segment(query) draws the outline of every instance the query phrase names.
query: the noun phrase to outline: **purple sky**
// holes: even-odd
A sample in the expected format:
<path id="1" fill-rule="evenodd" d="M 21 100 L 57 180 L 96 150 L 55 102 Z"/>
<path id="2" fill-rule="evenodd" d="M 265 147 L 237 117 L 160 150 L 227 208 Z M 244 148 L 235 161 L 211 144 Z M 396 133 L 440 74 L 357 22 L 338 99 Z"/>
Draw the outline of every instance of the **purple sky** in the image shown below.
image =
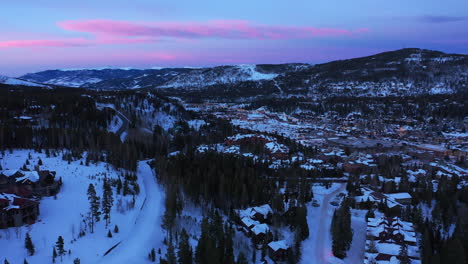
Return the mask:
<path id="1" fill-rule="evenodd" d="M 456 53 L 468 53 L 468 0 L 395 0 L 391 1 L 377 0 L 280 0 L 242 0 L 230 1 L 208 0 L 126 0 L 88 0 L 74 1 L 50 0 L 2 1 L 0 21 L 0 74 L 14 76 L 46 69 L 107 66 L 144 68 L 156 66 L 207 66 L 227 64 L 304 62 L 315 63 L 361 56 L 389 50 L 411 47 L 416 47 Z"/>

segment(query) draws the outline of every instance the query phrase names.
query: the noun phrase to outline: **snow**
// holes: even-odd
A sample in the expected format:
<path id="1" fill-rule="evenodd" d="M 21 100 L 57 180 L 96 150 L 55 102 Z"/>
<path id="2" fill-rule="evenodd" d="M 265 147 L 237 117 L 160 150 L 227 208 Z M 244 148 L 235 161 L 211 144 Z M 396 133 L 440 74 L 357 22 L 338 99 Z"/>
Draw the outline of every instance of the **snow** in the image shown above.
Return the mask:
<path id="1" fill-rule="evenodd" d="M 104 177 L 115 179 L 122 173 L 106 163 L 91 164 L 87 166 L 80 164 L 85 162 L 85 158 L 68 163 L 62 159 L 61 154 L 57 157 L 48 157 L 44 154 L 37 153 L 32 150 L 14 150 L 12 154 L 7 153 L 1 159 L 3 168 L 9 169 L 20 168 L 28 158 L 28 153 L 31 153 L 30 165 L 37 164 L 39 158 L 44 162 L 40 169 L 57 171 L 57 178 L 62 178 L 63 185 L 56 197 L 45 197 L 40 200 L 40 214 L 36 223 L 32 225 L 0 230 L 0 257 L 3 262 L 4 257 L 11 263 L 22 263 L 25 258 L 31 263 L 51 263 L 52 248 L 60 234 L 65 239 L 65 248 L 71 250 L 72 254 L 64 256 L 63 263 L 71 263 L 76 256 L 84 263 L 91 263 L 101 259 L 104 253 L 118 242 L 122 242 L 115 250 L 100 262 L 105 263 L 145 263 L 147 254 L 152 247 L 160 247 L 162 238 L 160 223 L 160 217 L 164 209 L 162 205 L 163 196 L 162 191 L 157 185 L 152 171 L 146 163 L 140 161 L 138 173 L 138 181 L 141 191 L 140 195 L 135 196 L 135 207 L 124 207 L 132 202 L 132 196 L 121 197 L 115 194 L 110 227 L 119 226 L 119 233 L 114 233 L 112 238 L 106 237 L 107 231 L 103 220 L 96 224 L 94 233 L 86 232 L 85 236 L 79 238 L 78 234 L 83 224 L 82 220 L 89 210 L 89 205 L 86 193 L 89 184 L 94 183 L 98 196 L 102 195 L 102 181 Z M 24 239 L 26 232 L 30 234 L 36 249 L 36 255 L 29 257 L 24 247 Z M 135 254 L 140 254 L 134 261 L 124 262 L 126 256 L 132 256 L 129 252 L 135 250 Z M 118 208 L 118 204 L 121 199 L 124 208 Z M 114 262 L 106 262 L 107 258 L 116 260 Z"/>
<path id="2" fill-rule="evenodd" d="M 102 258 L 98 263 L 142 263 L 147 262 L 147 255 L 153 248 L 157 249 L 163 247 L 164 232 L 162 228 L 162 218 L 164 211 L 164 198 L 163 191 L 156 181 L 156 178 L 147 161 L 140 161 L 138 167 L 139 183 L 143 187 L 139 197 L 145 197 L 139 213 L 135 221 L 130 223 L 132 226 L 131 232 L 124 238 L 118 246 L 107 255 Z"/>
<path id="3" fill-rule="evenodd" d="M 280 249 L 282 249 L 287 250 L 289 247 L 284 239 L 279 241 L 274 241 L 269 243 L 268 245 L 272 250 L 276 251 Z"/>
<path id="4" fill-rule="evenodd" d="M 197 131 L 199 130 L 201 126 L 205 125 L 206 123 L 204 120 L 200 120 L 196 119 L 194 120 L 189 120 L 188 123 L 189 127 Z"/>
<path id="5" fill-rule="evenodd" d="M 6 84 L 9 85 L 22 85 L 27 86 L 44 87 L 49 88 L 51 87 L 47 86 L 40 84 L 32 82 L 26 81 L 19 79 L 9 77 L 1 75 L 0 76 L 0 83 Z"/>
<path id="6" fill-rule="evenodd" d="M 255 235 L 262 234 L 266 234 L 269 230 L 269 228 L 267 224 L 257 224 L 259 225 L 255 225 L 251 230 Z"/>
<path id="7" fill-rule="evenodd" d="M 116 134 L 123 124 L 123 120 L 118 116 L 116 116 L 118 115 L 114 116 L 112 120 L 108 126 L 108 131 Z"/>
<path id="8" fill-rule="evenodd" d="M 328 189 L 318 185 L 313 186 L 314 199 L 315 199 L 320 203 L 320 207 L 315 207 L 310 204 L 308 206 L 307 221 L 309 226 L 310 234 L 309 238 L 303 241 L 302 246 L 303 253 L 300 263 L 307 264 L 312 263 L 317 264 L 340 263 L 344 263 L 341 261 L 334 257 L 331 250 L 331 240 L 330 229 L 332 214 L 333 216 L 334 207 L 330 205 L 330 201 L 339 193 L 344 190 L 346 184 L 339 184 L 335 183 Z"/>
<path id="9" fill-rule="evenodd" d="M 16 182 L 23 182 L 27 180 L 31 181 L 32 182 L 37 182 L 39 179 L 39 175 L 37 171 L 21 171 L 22 174 L 24 174 L 24 176 L 16 178 Z"/>

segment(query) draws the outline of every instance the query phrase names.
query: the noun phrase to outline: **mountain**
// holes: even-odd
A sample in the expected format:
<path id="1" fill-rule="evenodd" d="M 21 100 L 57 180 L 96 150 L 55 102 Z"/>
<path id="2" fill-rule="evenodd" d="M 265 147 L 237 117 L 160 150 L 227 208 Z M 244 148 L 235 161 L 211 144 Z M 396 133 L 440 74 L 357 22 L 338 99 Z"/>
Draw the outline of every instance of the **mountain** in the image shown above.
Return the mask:
<path id="1" fill-rule="evenodd" d="M 179 75 L 167 83 L 158 87 L 166 94 L 184 96 L 188 98 L 221 99 L 260 96 L 278 96 L 282 97 L 299 96 L 313 98 L 335 96 L 405 96 L 410 95 L 466 92 L 468 84 L 468 55 L 454 54 L 446 54 L 442 52 L 419 49 L 402 49 L 360 58 L 336 61 L 317 65 L 295 64 L 271 65 L 256 65 L 244 70 L 235 66 L 215 67 Z"/>
<path id="2" fill-rule="evenodd" d="M 20 77 L 21 78 L 30 81 L 55 85 L 73 87 L 87 87 L 100 88 L 110 89 L 109 88 L 105 85 L 113 84 L 106 81 L 112 80 L 116 80 L 117 84 L 116 87 L 113 86 L 109 87 L 115 89 L 122 86 L 125 89 L 137 88 L 136 81 L 134 85 L 130 83 L 134 82 L 126 79 L 131 78 L 133 80 L 144 77 L 150 74 L 161 75 L 169 74 L 172 78 L 177 71 L 171 71 L 167 69 L 144 69 L 122 68 L 92 68 L 90 69 L 66 69 L 48 70 L 40 72 L 27 74 Z M 168 77 L 162 77 L 165 82 Z M 127 87 L 124 83 L 128 83 Z"/>
<path id="3" fill-rule="evenodd" d="M 189 68 L 163 68 L 159 69 L 155 69 L 145 70 L 145 73 L 139 75 L 135 77 L 132 77 L 112 79 L 105 80 L 93 83 L 86 83 L 80 86 L 86 88 L 105 90 L 106 89 L 118 90 L 127 89 L 136 89 L 141 88 L 158 86 L 164 84 L 178 75 L 183 73 L 187 73 L 193 70 Z"/>
<path id="4" fill-rule="evenodd" d="M 271 80 L 277 78 L 278 76 L 287 72 L 292 72 L 306 69 L 311 66 L 307 64 L 284 64 L 280 65 L 245 65 L 221 66 L 210 68 L 197 69 L 184 74 L 178 75 L 158 88 L 197 88 L 219 84 L 231 84 L 246 81 L 252 81 Z"/>
<path id="5" fill-rule="evenodd" d="M 52 70 L 24 75 L 20 78 L 30 81 L 56 85 L 94 89 L 122 89 L 155 88 L 168 95 L 204 98 L 233 98 L 259 96 L 277 96 L 281 97 L 300 96 L 306 97 L 341 96 L 392 96 L 447 93 L 454 93 L 466 90 L 468 83 L 468 55 L 446 53 L 428 50 L 410 48 L 387 52 L 365 57 L 335 61 L 315 65 L 295 63 L 273 65 L 273 64 L 223 66 L 195 69 L 177 68 L 146 69 L 114 68 Z"/>
<path id="6" fill-rule="evenodd" d="M 17 78 L 13 78 L 1 75 L 0 76 L 0 83 L 3 84 L 11 85 L 26 86 L 45 87 L 49 87 L 42 84 L 31 82 L 23 80 Z"/>

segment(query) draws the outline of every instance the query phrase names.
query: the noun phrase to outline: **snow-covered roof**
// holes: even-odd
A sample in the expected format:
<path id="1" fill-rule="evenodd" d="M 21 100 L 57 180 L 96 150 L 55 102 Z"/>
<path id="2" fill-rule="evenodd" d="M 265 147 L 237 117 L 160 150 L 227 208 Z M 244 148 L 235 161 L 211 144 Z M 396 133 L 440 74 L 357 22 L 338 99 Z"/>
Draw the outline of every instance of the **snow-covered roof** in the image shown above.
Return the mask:
<path id="1" fill-rule="evenodd" d="M 394 199 L 410 199 L 412 198 L 410 194 L 408 193 L 395 193 L 391 194 L 387 194 L 385 195 Z"/>
<path id="2" fill-rule="evenodd" d="M 37 171 L 21 171 L 21 172 L 24 176 L 16 178 L 16 182 L 23 182 L 27 180 L 32 181 L 30 182 L 35 182 L 39 181 L 39 175 Z"/>
<path id="3" fill-rule="evenodd" d="M 254 210 L 254 211 L 264 216 L 265 219 L 269 213 L 273 213 L 272 209 L 271 209 L 270 205 L 266 204 L 264 205 L 263 205 L 251 208 Z"/>
<path id="4" fill-rule="evenodd" d="M 268 245 L 272 250 L 277 251 L 280 249 L 287 250 L 289 247 L 286 241 L 285 240 L 281 240 L 279 241 L 274 241 L 269 243 Z"/>
<path id="5" fill-rule="evenodd" d="M 249 217 L 243 217 L 241 220 L 244 225 L 248 227 L 255 225 L 261 224 L 258 221 L 254 220 Z"/>
<path id="6" fill-rule="evenodd" d="M 251 231 L 256 235 L 263 234 L 261 233 L 265 234 L 270 230 L 267 224 L 258 224 L 253 227 L 252 227 Z"/>

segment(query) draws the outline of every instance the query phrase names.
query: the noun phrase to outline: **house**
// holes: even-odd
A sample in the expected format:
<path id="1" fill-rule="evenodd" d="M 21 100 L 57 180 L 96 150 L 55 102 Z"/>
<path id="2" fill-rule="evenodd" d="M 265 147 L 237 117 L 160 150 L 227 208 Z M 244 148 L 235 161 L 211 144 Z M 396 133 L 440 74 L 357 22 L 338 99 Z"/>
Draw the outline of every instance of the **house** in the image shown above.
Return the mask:
<path id="1" fill-rule="evenodd" d="M 289 246 L 285 240 L 282 240 L 278 241 L 273 241 L 268 244 L 268 249 L 269 255 L 272 260 L 279 261 L 284 261 L 286 260 L 290 250 Z"/>
<path id="2" fill-rule="evenodd" d="M 33 200 L 20 197 L 13 194 L 0 193 L 0 228 L 16 227 L 20 226 L 24 224 L 33 224 L 36 220 L 39 214 L 39 202 Z"/>
<path id="3" fill-rule="evenodd" d="M 270 233 L 270 229 L 268 225 L 266 224 L 256 224 L 250 229 L 251 233 L 253 242 L 258 245 L 264 243 L 264 241 L 269 241 L 271 236 Z"/>
<path id="4" fill-rule="evenodd" d="M 388 197 L 392 199 L 401 204 L 406 205 L 410 204 L 412 199 L 412 196 L 408 193 L 402 192 L 404 193 L 400 193 L 384 194 Z"/>
<path id="5" fill-rule="evenodd" d="M 364 263 L 384 263 L 393 263 L 392 261 L 397 261 L 398 264 L 399 252 L 402 246 L 406 245 L 411 263 L 420 263 L 420 255 L 415 232 L 412 223 L 408 222 L 402 221 L 397 217 L 378 217 L 374 218 L 369 218 L 368 221 L 366 235 L 366 250 Z"/>
<path id="6" fill-rule="evenodd" d="M 35 170 L 5 170 L 0 173 L 0 192 L 12 193 L 17 195 L 26 197 L 39 196 L 52 196 L 58 193 L 62 182 L 55 180 L 56 172 L 47 170 L 41 170 L 38 168 Z"/>

